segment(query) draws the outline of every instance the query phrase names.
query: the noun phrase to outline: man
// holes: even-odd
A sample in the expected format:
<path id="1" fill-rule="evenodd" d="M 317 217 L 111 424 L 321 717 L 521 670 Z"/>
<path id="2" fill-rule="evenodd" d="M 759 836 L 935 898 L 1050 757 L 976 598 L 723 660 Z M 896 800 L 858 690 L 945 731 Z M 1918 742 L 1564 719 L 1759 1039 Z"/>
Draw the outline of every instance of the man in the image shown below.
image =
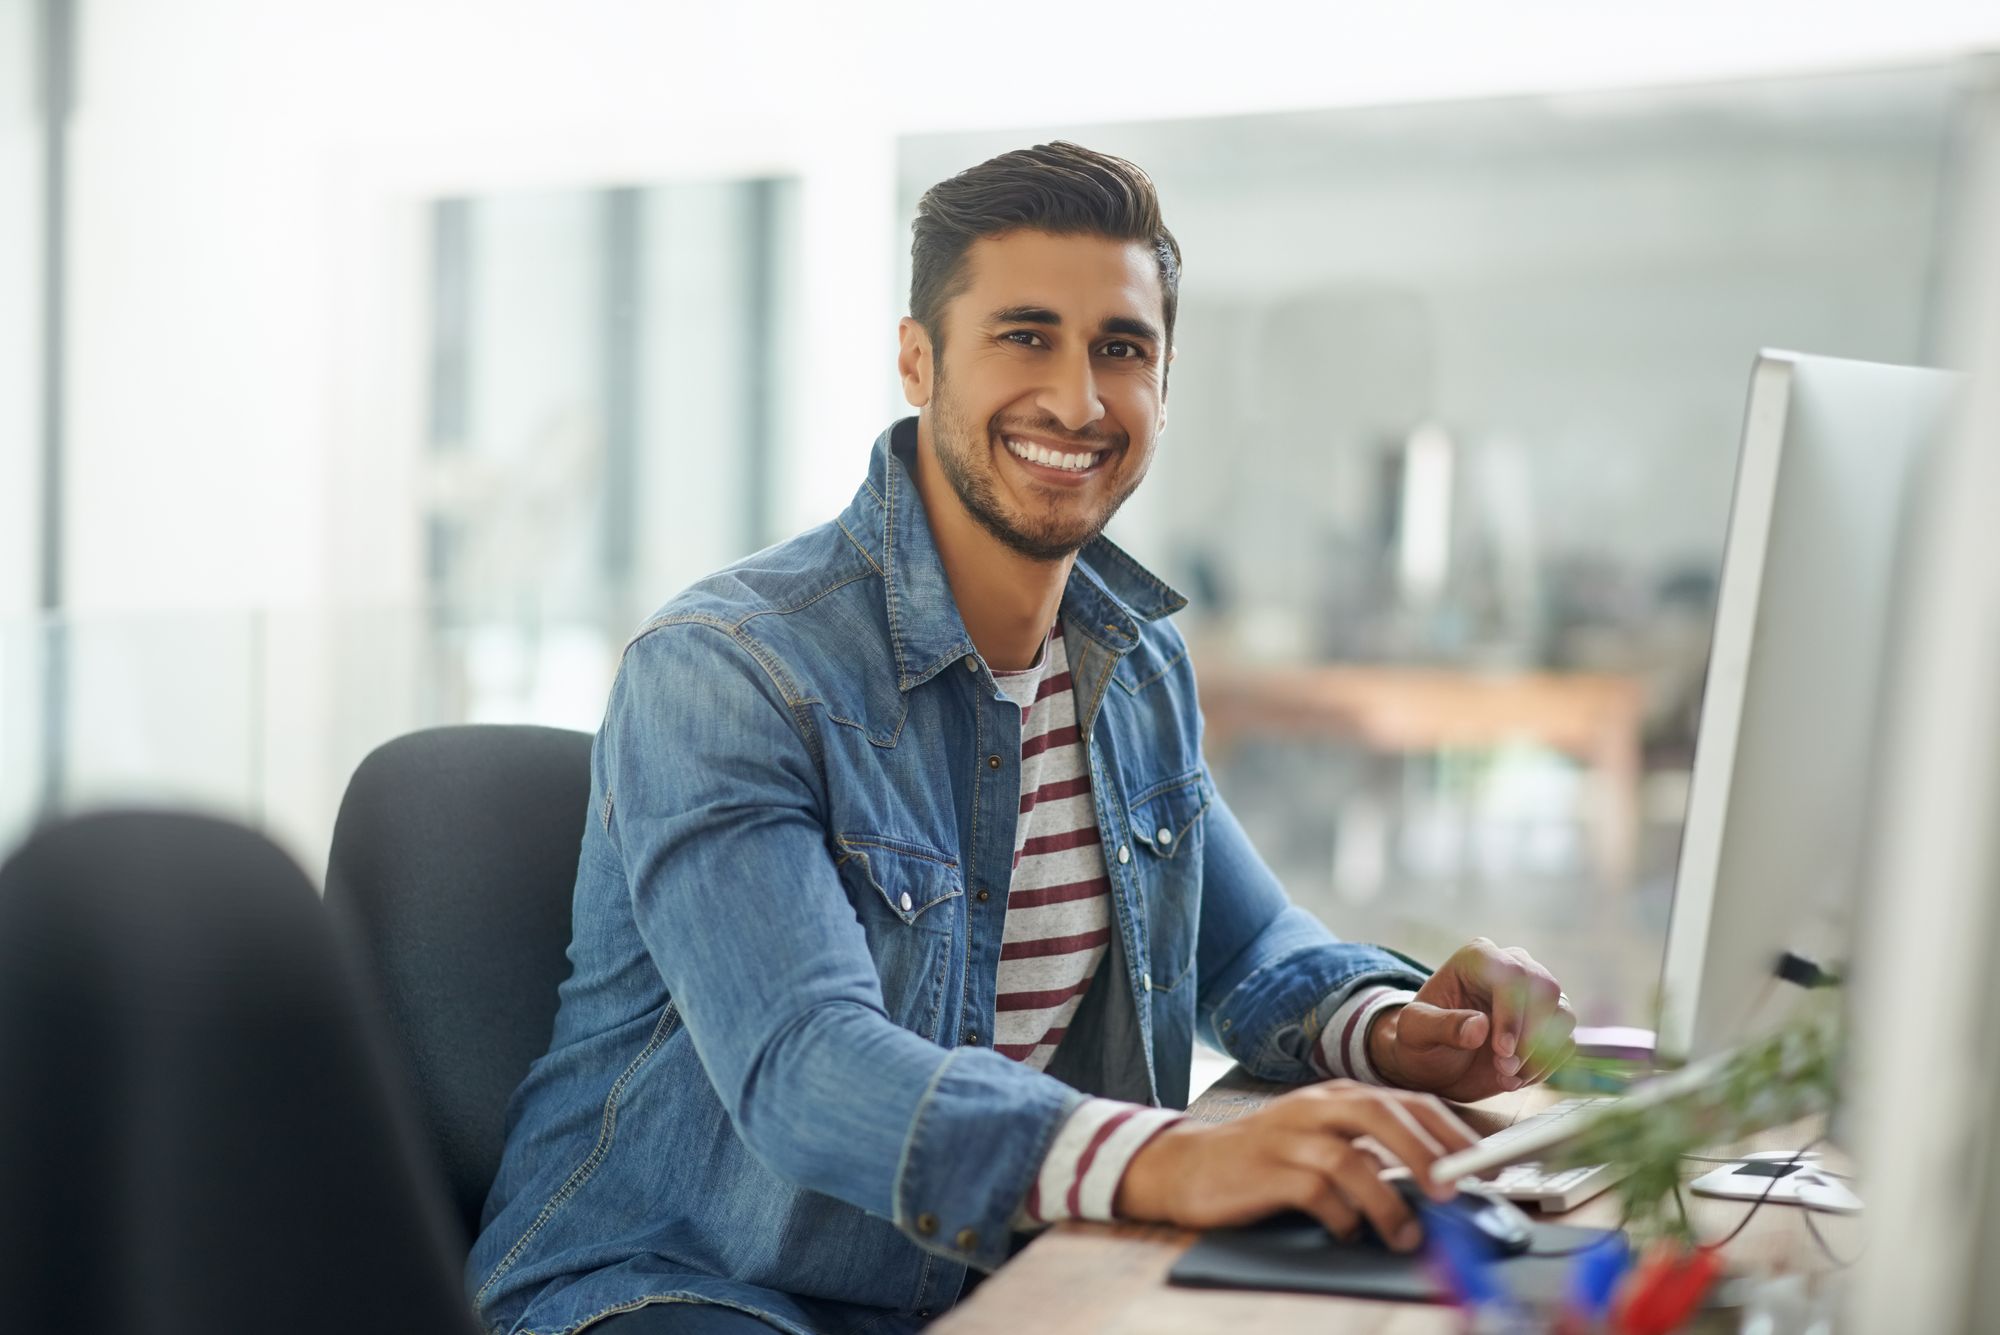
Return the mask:
<path id="1" fill-rule="evenodd" d="M 1184 602 L 1098 534 L 1147 472 L 1162 428 L 1181 258 L 1144 173 L 1117 159 L 1060 143 L 1001 156 L 931 189 L 916 218 L 911 314 L 901 322 L 898 372 L 917 415 L 883 433 L 862 488 L 835 521 L 706 579 L 665 606 L 627 648 L 598 739 L 575 897 L 572 964 L 550 1046 L 514 1099 L 506 1154 L 467 1273 L 477 1306 L 495 1331 L 893 1331 L 919 1327 L 1007 1257 L 1017 1235 L 1066 1217 L 1157 1219 L 1204 1227 L 1302 1207 L 1346 1237 L 1367 1221 L 1398 1248 L 1416 1245 L 1418 1229 L 1359 1136 L 1418 1170 L 1472 1137 L 1433 1095 L 1472 1100 L 1539 1079 L 1565 1056 L 1572 1019 L 1553 979 L 1523 953 L 1476 940 L 1431 975 L 1390 951 L 1342 943 L 1285 898 L 1209 779 L 1186 644 L 1163 618 Z M 1259 1075 L 1307 1086 L 1228 1126 L 1181 1120 L 1196 1032 Z"/>

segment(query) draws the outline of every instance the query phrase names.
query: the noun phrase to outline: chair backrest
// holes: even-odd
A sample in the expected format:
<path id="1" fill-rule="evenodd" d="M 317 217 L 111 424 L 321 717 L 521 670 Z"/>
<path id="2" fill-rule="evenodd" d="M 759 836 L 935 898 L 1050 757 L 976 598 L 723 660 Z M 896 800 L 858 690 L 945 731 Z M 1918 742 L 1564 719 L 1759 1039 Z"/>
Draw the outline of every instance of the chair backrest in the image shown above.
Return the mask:
<path id="1" fill-rule="evenodd" d="M 170 812 L 121 811 L 77 817 L 46 825 L 0 868 L 0 1228 L 0 1304 L 9 1328 L 117 1335 L 281 1329 L 292 1335 L 332 1335 L 362 1327 L 473 1335 L 479 1329 L 462 1289 L 463 1250 L 380 1011 L 303 870 L 265 837 L 227 821 Z"/>
<path id="2" fill-rule="evenodd" d="M 481 1210 L 501 1156 L 507 1100 L 550 1039 L 559 986 L 567 974 L 573 887 L 589 798 L 589 734 L 532 726 L 471 725 L 420 731 L 382 745 L 361 763 L 348 785 L 336 822 L 327 877 L 327 905 L 347 918 L 369 958 L 409 1061 L 418 1103 L 468 1238 L 476 1235 Z"/>

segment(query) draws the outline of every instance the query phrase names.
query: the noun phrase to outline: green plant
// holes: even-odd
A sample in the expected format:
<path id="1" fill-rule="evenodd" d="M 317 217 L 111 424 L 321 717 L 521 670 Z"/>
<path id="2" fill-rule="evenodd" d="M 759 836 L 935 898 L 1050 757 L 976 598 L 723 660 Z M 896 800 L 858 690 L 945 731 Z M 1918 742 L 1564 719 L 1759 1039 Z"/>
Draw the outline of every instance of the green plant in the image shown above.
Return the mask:
<path id="1" fill-rule="evenodd" d="M 1835 1103 L 1843 1010 L 1837 988 L 1806 994 L 1785 1024 L 1770 1035 L 1740 1047 L 1697 1089 L 1647 1108 L 1616 1106 L 1550 1159 L 1556 1167 L 1609 1162 L 1630 1166 L 1632 1172 L 1615 1188 L 1634 1239 L 1668 1238 L 1692 1243 L 1686 1218 L 1676 1198 L 1684 1157 L 1831 1109 Z"/>

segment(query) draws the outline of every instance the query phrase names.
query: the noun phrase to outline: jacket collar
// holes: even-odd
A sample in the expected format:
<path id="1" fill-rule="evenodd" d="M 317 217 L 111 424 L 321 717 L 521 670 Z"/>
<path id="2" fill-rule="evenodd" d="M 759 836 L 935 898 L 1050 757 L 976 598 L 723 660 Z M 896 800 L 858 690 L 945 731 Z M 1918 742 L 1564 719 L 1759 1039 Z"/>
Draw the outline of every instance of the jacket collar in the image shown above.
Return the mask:
<path id="1" fill-rule="evenodd" d="M 911 416 L 892 424 L 875 441 L 868 477 L 838 521 L 849 537 L 866 551 L 883 575 L 888 623 L 900 690 L 907 691 L 975 651 L 950 589 L 915 482 L 917 419 Z M 1120 655 L 1139 641 L 1139 623 L 1155 621 L 1184 607 L 1187 600 L 1106 538 L 1098 537 L 1078 554 L 1061 606 L 1067 632 L 1087 634 Z"/>

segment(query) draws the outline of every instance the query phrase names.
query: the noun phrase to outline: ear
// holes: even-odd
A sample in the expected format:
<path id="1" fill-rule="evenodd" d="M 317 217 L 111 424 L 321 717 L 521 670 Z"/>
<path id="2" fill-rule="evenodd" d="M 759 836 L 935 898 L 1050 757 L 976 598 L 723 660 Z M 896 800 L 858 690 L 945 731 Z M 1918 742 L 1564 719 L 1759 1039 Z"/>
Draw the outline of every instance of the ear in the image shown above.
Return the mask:
<path id="1" fill-rule="evenodd" d="M 900 320 L 898 328 L 899 346 L 897 366 L 906 402 L 919 409 L 926 407 L 931 396 L 934 382 L 933 351 L 929 335 L 922 324 L 912 317 L 906 316 Z"/>

